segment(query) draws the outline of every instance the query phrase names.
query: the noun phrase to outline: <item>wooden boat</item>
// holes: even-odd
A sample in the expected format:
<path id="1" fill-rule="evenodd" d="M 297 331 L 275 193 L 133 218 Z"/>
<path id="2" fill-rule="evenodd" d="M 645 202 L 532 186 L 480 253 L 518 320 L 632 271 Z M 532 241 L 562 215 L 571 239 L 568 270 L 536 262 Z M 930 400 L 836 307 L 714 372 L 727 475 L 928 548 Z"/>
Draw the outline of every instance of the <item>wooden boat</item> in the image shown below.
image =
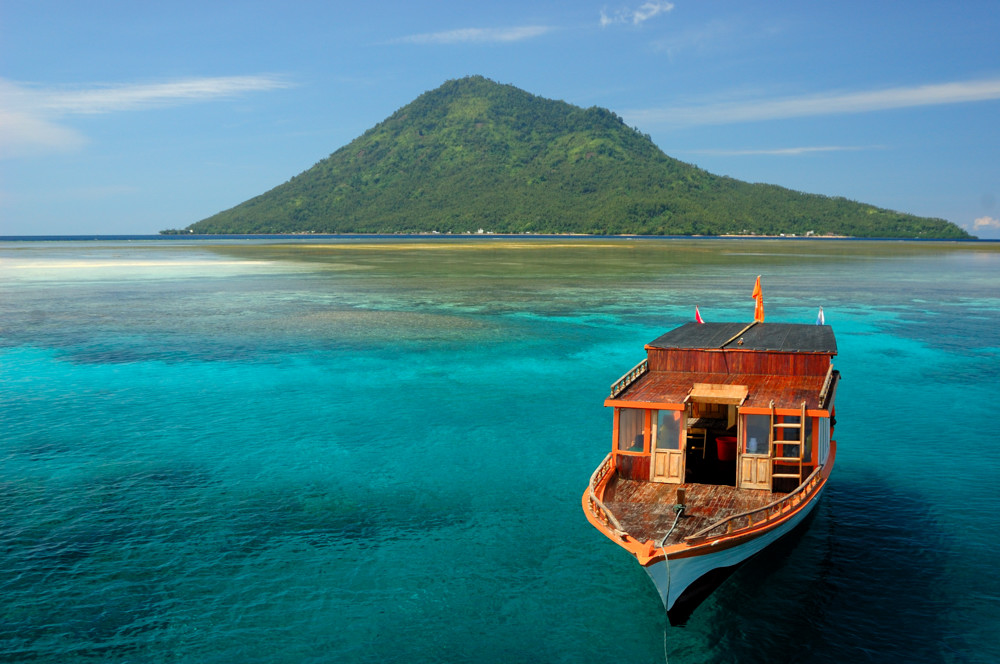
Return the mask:
<path id="1" fill-rule="evenodd" d="M 762 309 L 754 323 L 686 323 L 644 346 L 648 357 L 613 384 L 605 405 L 614 408 L 612 450 L 596 470 L 582 499 L 587 520 L 608 537 L 631 553 L 654 581 L 672 623 L 682 622 L 738 565 L 795 528 L 815 508 L 833 468 L 836 452 L 834 399 L 840 375 L 831 362 L 838 350 L 831 326 L 763 322 Z"/>

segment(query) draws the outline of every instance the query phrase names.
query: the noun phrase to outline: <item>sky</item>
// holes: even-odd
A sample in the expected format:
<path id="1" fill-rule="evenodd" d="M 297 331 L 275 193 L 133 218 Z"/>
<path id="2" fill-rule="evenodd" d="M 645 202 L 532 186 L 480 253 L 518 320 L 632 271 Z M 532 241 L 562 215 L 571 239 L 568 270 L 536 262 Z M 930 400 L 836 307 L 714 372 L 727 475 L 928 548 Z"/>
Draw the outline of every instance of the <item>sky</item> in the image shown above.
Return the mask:
<path id="1" fill-rule="evenodd" d="M 947 219 L 981 238 L 1000 238 L 1000 3 L 873 0 L 837 2 L 694 0 L 439 2 L 397 1 L 187 2 L 0 0 L 0 235 L 147 234 L 186 226 L 266 191 L 314 165 L 420 95 L 451 79 L 478 74 L 543 97 L 611 109 L 669 155 L 721 175 L 848 199 L 913 214 Z"/>

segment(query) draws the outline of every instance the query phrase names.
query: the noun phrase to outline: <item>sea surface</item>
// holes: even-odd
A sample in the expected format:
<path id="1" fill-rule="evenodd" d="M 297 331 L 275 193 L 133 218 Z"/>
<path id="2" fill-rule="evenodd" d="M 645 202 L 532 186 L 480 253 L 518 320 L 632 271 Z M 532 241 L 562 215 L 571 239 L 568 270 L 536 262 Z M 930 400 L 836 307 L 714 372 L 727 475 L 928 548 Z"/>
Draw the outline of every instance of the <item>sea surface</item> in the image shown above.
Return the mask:
<path id="1" fill-rule="evenodd" d="M 1000 243 L 738 240 L 325 239 L 0 241 L 0 660 L 21 662 L 664 662 L 995 662 L 1000 660 L 1000 439 Z M 820 305 L 839 342 L 838 464 L 809 527 L 742 567 L 680 627 L 669 627 L 654 587 L 630 556 L 590 526 L 580 508 L 590 474 L 611 448 L 611 412 L 602 406 L 610 384 L 644 357 L 643 344 L 700 313 L 708 321 L 751 321 L 752 285 L 762 275 L 767 321 L 813 323 Z"/>

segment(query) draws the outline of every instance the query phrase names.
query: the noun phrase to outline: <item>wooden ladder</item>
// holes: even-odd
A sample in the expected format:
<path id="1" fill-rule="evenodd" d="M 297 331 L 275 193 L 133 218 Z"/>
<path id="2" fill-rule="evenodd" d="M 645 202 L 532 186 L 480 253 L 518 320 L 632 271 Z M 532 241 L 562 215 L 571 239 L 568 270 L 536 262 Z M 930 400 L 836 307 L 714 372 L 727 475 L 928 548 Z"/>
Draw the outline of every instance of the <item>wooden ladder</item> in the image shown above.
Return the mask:
<path id="1" fill-rule="evenodd" d="M 773 399 L 770 404 L 771 438 L 770 448 L 773 462 L 798 462 L 797 472 L 790 472 L 774 473 L 772 468 L 772 478 L 795 478 L 801 484 L 803 477 L 803 461 L 805 437 L 806 407 L 805 400 L 801 405 L 801 412 L 798 423 L 775 423 L 776 416 Z M 775 434 L 776 430 L 784 430 L 787 429 L 798 429 L 798 440 L 776 439 Z M 775 456 L 777 445 L 782 445 L 783 454 L 787 446 L 795 445 L 797 450 L 797 456 Z"/>

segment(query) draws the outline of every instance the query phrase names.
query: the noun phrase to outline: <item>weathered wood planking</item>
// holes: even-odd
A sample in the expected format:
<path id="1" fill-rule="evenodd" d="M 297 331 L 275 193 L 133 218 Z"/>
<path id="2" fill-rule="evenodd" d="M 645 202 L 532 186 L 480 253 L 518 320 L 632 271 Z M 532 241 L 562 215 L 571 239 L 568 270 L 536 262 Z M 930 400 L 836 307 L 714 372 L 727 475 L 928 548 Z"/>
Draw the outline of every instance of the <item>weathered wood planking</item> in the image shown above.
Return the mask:
<path id="1" fill-rule="evenodd" d="M 685 489 L 685 500 L 686 508 L 667 544 L 678 543 L 685 537 L 721 519 L 743 512 L 763 507 L 785 494 L 763 490 L 750 490 L 721 485 L 689 484 L 662 484 L 615 477 L 608 484 L 603 501 L 627 532 L 638 541 L 652 540 L 658 542 L 669 530 L 675 519 L 676 492 L 679 487 Z"/>

